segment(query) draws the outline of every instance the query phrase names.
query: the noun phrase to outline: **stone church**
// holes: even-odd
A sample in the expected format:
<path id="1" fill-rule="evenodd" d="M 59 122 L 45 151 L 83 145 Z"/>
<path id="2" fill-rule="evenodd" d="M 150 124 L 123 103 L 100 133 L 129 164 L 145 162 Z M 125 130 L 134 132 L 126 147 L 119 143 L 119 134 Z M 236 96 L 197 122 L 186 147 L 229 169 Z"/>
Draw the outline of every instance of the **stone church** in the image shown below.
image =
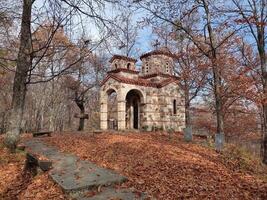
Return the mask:
<path id="1" fill-rule="evenodd" d="M 185 119 L 184 100 L 183 93 L 179 85 L 179 78 L 174 75 L 174 56 L 168 49 L 159 49 L 144 54 L 139 58 L 142 62 L 141 72 L 137 70 L 135 65 L 137 61 L 136 59 L 119 55 L 114 55 L 110 60 L 111 68 L 106 77 L 101 84 L 100 99 L 101 103 L 100 112 L 100 127 L 102 130 L 113 129 L 119 130 L 136 129 L 147 131 L 164 130 L 170 130 L 181 131 L 185 126 Z"/>

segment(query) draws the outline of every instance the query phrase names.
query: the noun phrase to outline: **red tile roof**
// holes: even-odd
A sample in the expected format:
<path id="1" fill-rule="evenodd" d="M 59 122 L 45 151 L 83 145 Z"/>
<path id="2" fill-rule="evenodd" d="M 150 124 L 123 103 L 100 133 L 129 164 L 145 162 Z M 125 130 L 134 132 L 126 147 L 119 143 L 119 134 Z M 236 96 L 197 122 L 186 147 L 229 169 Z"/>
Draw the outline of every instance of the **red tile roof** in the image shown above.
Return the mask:
<path id="1" fill-rule="evenodd" d="M 128 61 L 135 62 L 136 64 L 137 60 L 135 59 L 130 57 L 119 55 L 113 55 L 111 59 L 109 61 L 110 63 L 114 61 L 116 59 L 120 59 Z"/>
<path id="2" fill-rule="evenodd" d="M 179 78 L 173 75 L 161 73 L 154 73 L 152 74 L 148 74 L 140 76 L 141 78 L 146 79 L 154 77 L 159 76 L 167 78 L 171 78 L 170 77 L 178 79 Z"/>
<path id="3" fill-rule="evenodd" d="M 123 71 L 121 72 L 126 72 L 134 74 L 138 74 L 140 72 L 138 71 L 132 70 L 124 68 L 117 68 L 117 69 L 106 72 L 109 73 L 117 73 Z"/>
<path id="4" fill-rule="evenodd" d="M 105 84 L 110 78 L 112 78 L 118 81 L 118 82 L 135 85 L 150 87 L 160 88 L 165 86 L 169 84 L 170 83 L 179 81 L 175 78 L 171 77 L 164 80 L 158 83 L 152 82 L 151 80 L 145 79 L 144 79 L 140 77 L 136 79 L 129 78 L 122 76 L 121 76 L 117 74 L 110 73 L 106 78 L 102 81 L 101 86 Z"/>
<path id="5" fill-rule="evenodd" d="M 141 61 L 143 58 L 149 57 L 147 56 L 158 55 L 164 55 L 175 58 L 176 56 L 176 55 L 171 53 L 169 50 L 165 49 L 158 49 L 160 50 L 155 50 L 144 54 L 140 57 Z"/>

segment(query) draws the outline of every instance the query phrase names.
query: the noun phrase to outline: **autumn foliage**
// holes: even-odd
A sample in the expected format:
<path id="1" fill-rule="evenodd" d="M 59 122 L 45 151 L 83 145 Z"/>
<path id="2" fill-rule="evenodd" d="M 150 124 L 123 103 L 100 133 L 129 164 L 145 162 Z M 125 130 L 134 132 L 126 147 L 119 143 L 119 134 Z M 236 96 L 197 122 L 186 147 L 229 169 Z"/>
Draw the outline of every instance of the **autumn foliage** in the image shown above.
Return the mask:
<path id="1" fill-rule="evenodd" d="M 254 160 L 247 163 L 248 168 L 242 168 L 242 162 L 237 161 L 240 155 L 231 160 L 231 154 L 221 155 L 217 154 L 214 150 L 209 149 L 198 144 L 190 144 L 184 143 L 181 134 L 173 134 L 170 141 L 167 134 L 163 133 L 151 134 L 143 133 L 113 134 L 108 133 L 94 136 L 86 134 L 81 134 L 65 133 L 55 135 L 51 138 L 45 138 L 44 141 L 56 146 L 63 151 L 77 154 L 81 159 L 90 160 L 103 167 L 112 169 L 128 177 L 129 181 L 124 184 L 123 187 L 133 187 L 159 199 L 229 199 L 233 198 L 238 199 L 263 199 L 267 197 L 267 183 L 254 175 L 257 174 L 261 175 L 262 171 L 250 171 L 248 170 L 260 165 Z M 196 139 L 199 144 L 203 140 Z"/>

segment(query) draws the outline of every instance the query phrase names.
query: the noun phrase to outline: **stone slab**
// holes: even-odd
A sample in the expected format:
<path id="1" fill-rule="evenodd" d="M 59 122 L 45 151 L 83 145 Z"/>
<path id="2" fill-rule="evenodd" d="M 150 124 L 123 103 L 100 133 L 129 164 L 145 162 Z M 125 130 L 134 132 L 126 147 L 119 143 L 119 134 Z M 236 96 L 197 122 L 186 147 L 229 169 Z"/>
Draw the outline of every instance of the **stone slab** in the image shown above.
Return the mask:
<path id="1" fill-rule="evenodd" d="M 217 134 L 219 133 L 215 134 L 215 147 L 216 151 L 217 151 L 221 152 L 223 149 L 225 141 L 225 136 L 222 132 L 222 134 Z"/>
<path id="2" fill-rule="evenodd" d="M 101 185 L 105 185 L 105 186 L 109 185 L 118 184 L 123 182 L 127 180 L 125 177 L 118 174 L 110 170 L 99 167 L 87 161 L 76 161 L 71 157 L 67 157 L 60 162 L 55 163 L 54 167 L 49 173 L 52 179 L 60 185 L 63 189 L 63 190 L 67 192 L 80 190 L 93 188 Z"/>
<path id="3" fill-rule="evenodd" d="M 50 177 L 58 184 L 60 185 L 65 192 L 69 192 L 81 190 L 88 189 L 102 185 L 106 186 L 107 185 L 119 184 L 127 180 L 125 177 L 118 174 L 113 171 L 106 169 L 100 167 L 88 161 L 84 161 L 79 159 L 78 157 L 74 155 L 61 153 L 56 148 L 47 146 L 39 140 L 35 139 L 25 142 L 26 148 L 30 150 L 32 153 L 42 155 L 48 158 L 53 163 L 52 168 L 49 173 Z"/>
<path id="4" fill-rule="evenodd" d="M 184 133 L 184 140 L 187 142 L 191 142 L 193 140 L 192 127 L 188 127 L 183 129 Z"/>
<path id="5" fill-rule="evenodd" d="M 142 200 L 146 199 L 146 195 L 143 193 L 137 193 L 129 189 L 118 189 L 111 187 L 107 187 L 109 188 L 102 188 L 101 191 L 93 196 L 89 195 L 87 195 L 87 192 L 82 193 L 78 194 L 73 194 L 72 197 L 77 200 L 110 200 L 114 199 L 125 200 Z"/>

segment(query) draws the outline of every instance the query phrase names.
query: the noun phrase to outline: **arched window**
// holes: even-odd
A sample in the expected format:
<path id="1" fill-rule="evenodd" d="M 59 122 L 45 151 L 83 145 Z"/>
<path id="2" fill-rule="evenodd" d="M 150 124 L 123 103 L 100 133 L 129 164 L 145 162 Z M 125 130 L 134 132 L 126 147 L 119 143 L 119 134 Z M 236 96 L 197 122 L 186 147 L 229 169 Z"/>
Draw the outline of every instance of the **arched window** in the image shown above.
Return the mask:
<path id="1" fill-rule="evenodd" d="M 116 63 L 115 64 L 115 69 L 117 69 L 117 67 L 118 67 Z"/>
<path id="2" fill-rule="evenodd" d="M 166 72 L 169 73 L 169 64 L 170 63 L 166 62 Z"/>
<path id="3" fill-rule="evenodd" d="M 130 69 L 131 64 L 129 62 L 127 65 L 127 69 Z"/>
<path id="4" fill-rule="evenodd" d="M 146 65 L 146 73 L 150 72 L 149 71 L 149 67 L 147 63 Z"/>
<path id="5" fill-rule="evenodd" d="M 177 114 L 177 107 L 176 100 L 173 100 L 173 114 Z"/>

